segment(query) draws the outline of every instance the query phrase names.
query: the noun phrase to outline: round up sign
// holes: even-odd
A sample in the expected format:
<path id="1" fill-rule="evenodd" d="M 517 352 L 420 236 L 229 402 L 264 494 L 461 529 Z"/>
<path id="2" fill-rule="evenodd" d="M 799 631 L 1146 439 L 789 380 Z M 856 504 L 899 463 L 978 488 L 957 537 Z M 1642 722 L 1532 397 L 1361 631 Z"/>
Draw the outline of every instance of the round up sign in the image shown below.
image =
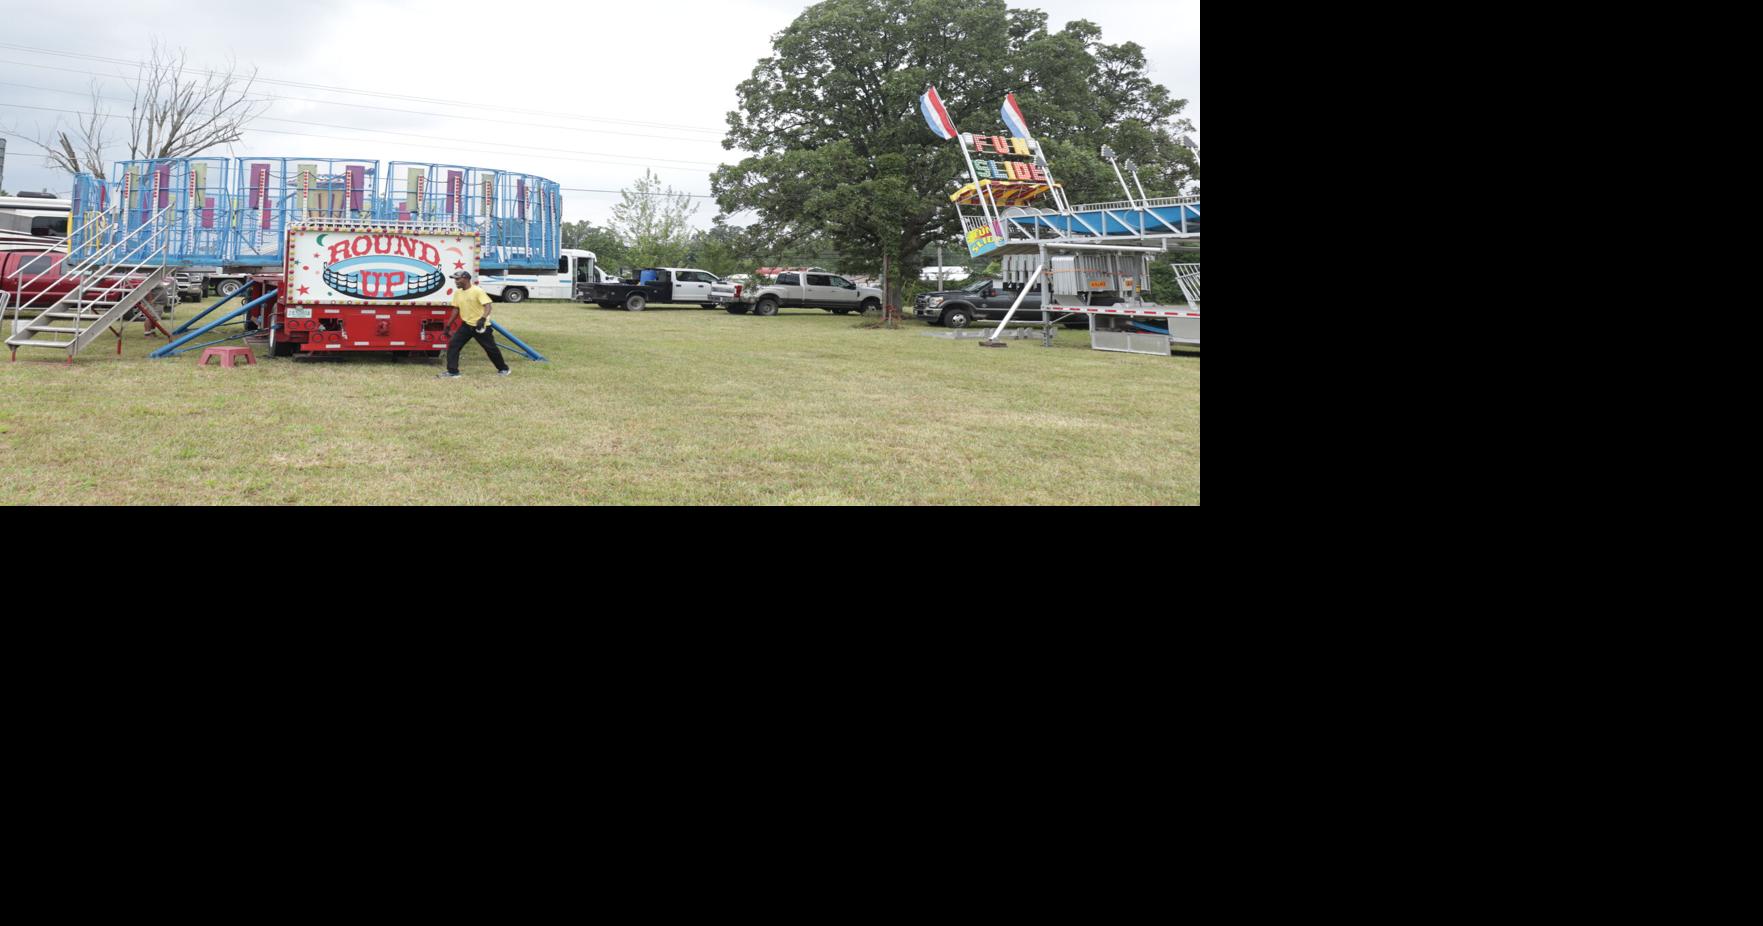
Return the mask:
<path id="1" fill-rule="evenodd" d="M 459 231 L 414 231 L 393 226 L 290 228 L 285 268 L 289 302 L 299 304 L 356 305 L 447 305 L 453 293 L 449 277 L 462 269 L 476 275 L 479 268 L 479 240 L 477 234 Z"/>
<path id="2" fill-rule="evenodd" d="M 325 285 L 342 295 L 371 300 L 414 300 L 441 289 L 445 282 L 445 274 L 434 266 L 412 258 L 370 255 L 340 261 L 326 266 L 322 274 Z"/>

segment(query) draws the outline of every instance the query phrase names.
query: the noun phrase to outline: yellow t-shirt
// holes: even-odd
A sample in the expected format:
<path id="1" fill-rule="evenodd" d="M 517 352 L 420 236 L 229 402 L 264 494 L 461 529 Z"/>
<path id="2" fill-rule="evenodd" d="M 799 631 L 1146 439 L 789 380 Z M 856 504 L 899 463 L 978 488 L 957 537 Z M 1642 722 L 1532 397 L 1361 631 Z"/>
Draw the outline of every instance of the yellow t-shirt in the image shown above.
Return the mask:
<path id="1" fill-rule="evenodd" d="M 482 288 L 475 285 L 468 289 L 455 292 L 452 298 L 452 305 L 458 309 L 461 318 L 466 324 L 475 326 L 485 313 L 483 307 L 491 305 L 492 299 Z"/>

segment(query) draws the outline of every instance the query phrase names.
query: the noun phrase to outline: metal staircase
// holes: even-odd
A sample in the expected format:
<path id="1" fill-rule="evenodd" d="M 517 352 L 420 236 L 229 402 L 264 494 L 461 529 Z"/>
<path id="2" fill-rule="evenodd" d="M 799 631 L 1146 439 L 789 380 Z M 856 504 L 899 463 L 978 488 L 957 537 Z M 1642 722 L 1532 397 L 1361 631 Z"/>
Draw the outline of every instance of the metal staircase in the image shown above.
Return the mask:
<path id="1" fill-rule="evenodd" d="M 35 303 L 47 302 L 47 289 L 8 310 L 13 316 L 12 335 L 5 340 L 15 362 L 20 347 L 66 351 L 66 363 L 108 329 L 117 337 L 117 353 L 121 353 L 121 328 L 116 326 L 132 310 L 139 310 L 146 324 L 169 337 L 150 298 L 173 270 L 165 264 L 172 208 L 167 207 L 149 222 L 124 235 L 104 235 L 101 231 L 115 228 L 114 217 L 100 212 L 64 239 L 50 244 L 47 250 L 67 253 L 70 241 L 92 237 L 91 223 L 98 223 L 99 235 L 90 255 L 69 266 L 72 256 L 65 260 L 60 276 L 80 280 L 73 290 L 43 308 L 27 323 L 21 314 Z"/>

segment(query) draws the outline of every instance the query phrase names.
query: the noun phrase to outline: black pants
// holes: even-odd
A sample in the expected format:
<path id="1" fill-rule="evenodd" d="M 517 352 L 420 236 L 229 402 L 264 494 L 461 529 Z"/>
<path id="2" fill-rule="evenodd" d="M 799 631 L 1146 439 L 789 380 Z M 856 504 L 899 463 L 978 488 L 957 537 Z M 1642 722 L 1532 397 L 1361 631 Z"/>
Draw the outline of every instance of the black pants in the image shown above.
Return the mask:
<path id="1" fill-rule="evenodd" d="M 475 338 L 484 349 L 491 361 L 499 371 L 508 369 L 494 336 L 494 329 L 487 326 L 482 333 L 476 332 L 471 324 L 461 320 L 459 326 L 452 335 L 449 342 L 447 356 L 447 372 L 458 373 L 458 363 L 460 350 L 468 340 Z"/>

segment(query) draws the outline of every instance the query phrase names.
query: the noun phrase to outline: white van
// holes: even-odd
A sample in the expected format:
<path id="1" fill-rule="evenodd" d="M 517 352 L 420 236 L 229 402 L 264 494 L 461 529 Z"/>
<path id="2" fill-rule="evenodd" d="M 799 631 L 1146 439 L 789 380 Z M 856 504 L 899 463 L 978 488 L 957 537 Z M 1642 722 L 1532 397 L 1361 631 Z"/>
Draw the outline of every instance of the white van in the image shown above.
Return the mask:
<path id="1" fill-rule="evenodd" d="M 556 273 L 534 274 L 530 273 L 484 274 L 478 284 L 495 300 L 512 304 L 523 302 L 527 299 L 573 299 L 577 283 L 596 283 L 614 279 L 600 270 L 594 253 L 586 250 L 562 249 Z"/>

